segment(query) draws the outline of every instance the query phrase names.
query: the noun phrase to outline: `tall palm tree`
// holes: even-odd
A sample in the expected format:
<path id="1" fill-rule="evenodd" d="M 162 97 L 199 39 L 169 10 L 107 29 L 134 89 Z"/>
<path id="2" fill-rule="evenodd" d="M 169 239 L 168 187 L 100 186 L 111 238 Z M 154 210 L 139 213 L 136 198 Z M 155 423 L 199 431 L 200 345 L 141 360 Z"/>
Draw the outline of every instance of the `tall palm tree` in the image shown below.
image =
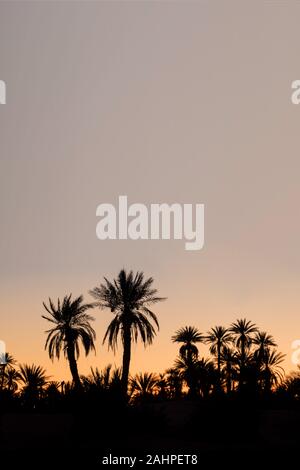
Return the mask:
<path id="1" fill-rule="evenodd" d="M 108 347 L 115 351 L 118 343 L 118 338 L 120 333 L 123 346 L 122 383 L 123 393 L 127 395 L 129 373 L 131 357 L 131 345 L 132 341 L 137 342 L 139 335 L 145 345 L 151 345 L 156 334 L 155 329 L 150 320 L 154 322 L 155 326 L 159 329 L 159 325 L 156 315 L 148 308 L 152 305 L 165 299 L 157 296 L 157 290 L 152 287 L 153 281 L 152 277 L 145 280 L 143 272 L 137 272 L 135 275 L 131 270 L 128 274 L 123 268 L 117 278 L 110 282 L 106 277 L 104 283 L 90 291 L 91 295 L 96 299 L 98 305 L 101 309 L 108 308 L 115 314 L 114 318 L 109 325 L 104 336 L 103 343 L 108 340 Z"/>
<path id="2" fill-rule="evenodd" d="M 62 303 L 58 298 L 57 307 L 49 297 L 49 306 L 43 303 L 45 309 L 50 315 L 50 317 L 42 315 L 43 318 L 54 324 L 54 327 L 45 332 L 48 334 L 45 345 L 45 349 L 48 349 L 50 359 L 54 361 L 54 357 L 59 358 L 62 349 L 69 363 L 70 370 L 76 389 L 81 388 L 81 384 L 77 365 L 77 361 L 80 352 L 79 345 L 81 341 L 86 355 L 88 355 L 91 350 L 95 350 L 94 341 L 96 337 L 95 331 L 89 323 L 95 319 L 86 313 L 88 309 L 94 308 L 94 304 L 83 304 L 83 295 L 72 300 L 72 294 L 64 297 Z"/>
<path id="3" fill-rule="evenodd" d="M 179 328 L 172 337 L 172 342 L 183 343 L 179 350 L 180 358 L 188 360 L 186 361 L 191 362 L 198 357 L 198 348 L 195 343 L 203 342 L 204 338 L 197 328 L 190 326 Z"/>
<path id="4" fill-rule="evenodd" d="M 255 349 L 254 356 L 260 364 L 264 360 L 265 356 L 270 348 L 271 347 L 276 347 L 277 345 L 275 342 L 274 338 L 266 332 L 264 332 L 258 331 L 255 335 L 253 339 L 253 344 L 257 346 L 256 351 Z"/>
<path id="5" fill-rule="evenodd" d="M 217 357 L 217 369 L 219 378 L 219 382 L 221 378 L 221 354 L 223 348 L 229 346 L 232 341 L 232 336 L 228 330 L 222 326 L 216 326 L 209 331 L 205 339 L 205 342 L 210 345 L 210 353 Z"/>

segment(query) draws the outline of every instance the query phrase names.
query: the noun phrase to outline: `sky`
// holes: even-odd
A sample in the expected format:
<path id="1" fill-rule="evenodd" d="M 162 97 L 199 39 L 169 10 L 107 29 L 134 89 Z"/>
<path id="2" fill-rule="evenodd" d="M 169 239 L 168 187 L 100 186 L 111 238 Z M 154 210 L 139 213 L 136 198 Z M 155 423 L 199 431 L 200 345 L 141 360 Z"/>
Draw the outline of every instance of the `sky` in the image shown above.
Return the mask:
<path id="1" fill-rule="evenodd" d="M 0 79 L 5 80 L 7 88 L 7 105 L 0 105 L 0 203 L 1 225 L 0 252 L 0 337 L 19 362 L 42 364 L 54 379 L 71 379 L 65 360 L 51 362 L 44 350 L 46 323 L 40 316 L 44 313 L 42 302 L 71 293 L 91 302 L 88 291 L 99 284 L 105 276 L 112 280 L 122 268 L 144 271 L 146 277 L 153 275 L 158 292 L 168 300 L 154 307 L 160 323 L 160 331 L 151 347 L 134 346 L 131 371 L 163 371 L 173 364 L 179 348 L 169 339 L 180 326 L 195 325 L 203 334 L 214 325 L 228 326 L 238 318 L 246 317 L 274 336 L 281 351 L 286 354 L 284 366 L 287 371 L 295 368 L 291 361 L 291 342 L 300 337 L 300 300 L 299 139 L 300 107 L 291 103 L 291 82 L 300 78 L 299 50 L 300 38 L 299 22 L 300 4 L 292 1 L 210 2 L 203 1 L 185 2 L 54 2 L 8 2 L 0 1 Z M 119 195 L 127 195 L 129 203 L 203 203 L 205 207 L 205 245 L 202 251 L 186 251 L 181 240 L 97 240 L 96 235 L 96 207 L 101 203 L 117 204 Z M 94 310 L 98 354 L 79 359 L 79 371 L 87 375 L 91 366 L 102 368 L 109 363 L 119 367 L 121 348 L 116 356 L 102 345 L 103 334 L 113 315 L 109 311 Z M 200 355 L 207 355 L 207 348 L 200 344 Z"/>

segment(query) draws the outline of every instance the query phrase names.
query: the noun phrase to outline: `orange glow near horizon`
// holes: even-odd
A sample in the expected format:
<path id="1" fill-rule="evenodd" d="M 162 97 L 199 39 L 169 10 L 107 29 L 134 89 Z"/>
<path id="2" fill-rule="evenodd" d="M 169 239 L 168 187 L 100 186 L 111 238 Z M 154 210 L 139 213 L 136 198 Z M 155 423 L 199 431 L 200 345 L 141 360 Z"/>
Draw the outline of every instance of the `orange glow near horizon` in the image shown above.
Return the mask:
<path id="1" fill-rule="evenodd" d="M 156 305 L 154 310 L 158 316 L 160 324 L 160 329 L 152 345 L 145 348 L 140 344 L 133 344 L 132 353 L 131 374 L 142 371 L 162 372 L 172 366 L 178 352 L 178 345 L 171 343 L 171 336 L 180 326 L 191 325 L 196 326 L 201 332 L 205 333 L 212 327 L 220 324 L 228 327 L 236 319 L 244 316 L 258 325 L 261 330 L 265 330 L 273 335 L 278 345 L 278 350 L 286 354 L 285 360 L 282 365 L 286 372 L 297 369 L 291 362 L 292 351 L 291 346 L 292 341 L 297 338 L 297 333 L 292 325 L 285 324 L 285 332 L 282 327 L 282 306 L 277 298 L 272 301 L 266 297 L 247 300 L 247 312 L 234 315 L 229 314 L 229 298 L 219 302 L 208 294 L 206 300 L 195 290 L 194 299 L 187 295 L 186 288 L 182 292 L 178 291 L 162 303 Z M 46 336 L 44 332 L 52 325 L 40 317 L 44 313 L 41 300 L 48 300 L 41 292 L 48 288 L 45 285 L 35 297 L 24 285 L 24 290 L 18 288 L 18 298 L 10 298 L 3 302 L 7 319 L 1 330 L 8 350 L 20 363 L 34 363 L 43 366 L 52 380 L 70 380 L 70 374 L 67 362 L 62 354 L 60 360 L 51 361 L 44 347 Z M 82 351 L 78 362 L 79 372 L 83 375 L 89 375 L 91 367 L 101 369 L 110 363 L 115 367 L 120 367 L 122 363 L 122 350 L 121 341 L 115 356 L 112 351 L 108 351 L 107 345 L 102 345 L 102 340 L 107 326 L 114 316 L 110 311 L 95 309 L 90 312 L 95 319 L 93 323 L 97 335 L 96 346 L 96 355 L 92 352 L 87 358 Z M 200 356 L 208 357 L 209 353 L 207 345 L 199 344 L 199 350 Z M 297 313 L 292 307 L 293 300 L 289 299 L 290 305 L 285 304 L 285 308 L 289 308 L 290 318 Z M 158 290 L 163 296 L 168 289 L 166 281 L 161 283 L 166 287 Z M 260 320 L 261 312 L 264 312 L 264 322 Z M 159 281 L 154 283 L 159 289 Z M 84 300 L 89 301 L 88 294 Z M 194 306 L 200 304 L 199 309 Z"/>

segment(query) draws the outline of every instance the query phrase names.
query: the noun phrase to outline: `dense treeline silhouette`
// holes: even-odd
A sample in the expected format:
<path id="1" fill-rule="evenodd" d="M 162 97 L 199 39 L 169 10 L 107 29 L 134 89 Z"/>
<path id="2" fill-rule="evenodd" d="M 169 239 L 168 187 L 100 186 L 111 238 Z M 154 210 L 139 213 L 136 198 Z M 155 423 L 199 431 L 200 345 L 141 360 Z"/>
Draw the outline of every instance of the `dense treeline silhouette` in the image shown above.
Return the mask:
<path id="1" fill-rule="evenodd" d="M 298 381 L 298 374 L 291 375 L 284 382 L 284 372 L 280 365 L 284 358 L 283 354 L 277 352 L 274 338 L 266 332 L 260 331 L 256 325 L 245 319 L 239 319 L 227 328 L 217 325 L 204 335 L 194 326 L 181 327 L 172 337 L 172 341 L 179 344 L 179 354 L 172 367 L 162 374 L 142 373 L 130 378 L 131 344 L 140 338 L 144 345 L 151 345 L 159 327 L 157 316 L 149 307 L 163 300 L 153 286 L 153 278 L 144 279 L 144 273 L 121 270 L 117 278 L 111 282 L 104 277 L 104 282 L 89 292 L 96 301 L 84 304 L 83 295 L 73 299 L 71 295 L 66 296 L 55 304 L 50 298 L 48 304 L 42 303 L 48 315 L 41 316 L 52 324 L 47 333 L 45 347 L 48 351 L 50 359 L 60 358 L 62 351 L 68 362 L 73 382 L 50 382 L 43 367 L 23 364 L 16 368 L 16 362 L 8 352 L 1 370 L 0 390 L 31 404 L 50 397 L 65 395 L 73 390 L 84 392 L 92 390 L 102 392 L 117 391 L 131 403 L 148 400 L 161 399 L 168 400 L 181 397 L 202 397 L 241 394 L 265 397 L 283 390 L 291 393 Z M 96 334 L 91 324 L 94 319 L 87 311 L 95 308 L 109 309 L 114 315 L 104 335 L 103 343 L 107 341 L 109 348 L 115 351 L 120 336 L 123 347 L 123 355 L 122 368 L 113 371 L 109 365 L 102 371 L 92 369 L 88 377 L 79 376 L 77 361 L 82 347 L 86 355 L 95 350 Z M 199 357 L 199 349 L 201 343 L 209 345 L 210 358 Z"/>
<path id="2" fill-rule="evenodd" d="M 178 345 L 178 355 L 171 367 L 163 373 L 143 372 L 134 375 L 130 375 L 131 343 L 141 340 L 144 345 L 151 345 L 159 328 L 159 321 L 151 307 L 163 300 L 153 286 L 153 278 L 144 279 L 144 273 L 121 270 L 117 278 L 112 281 L 104 278 L 104 282 L 90 291 L 93 302 L 85 303 L 82 295 L 74 299 L 70 294 L 55 302 L 50 299 L 43 304 L 46 314 L 41 315 L 49 324 L 45 345 L 51 360 L 58 359 L 63 355 L 68 362 L 72 380 L 59 382 L 51 380 L 44 368 L 34 364 L 18 364 L 11 354 L 7 353 L 0 371 L 0 416 L 10 413 L 37 415 L 57 415 L 67 413 L 67 421 L 72 419 L 72 445 L 80 446 L 82 442 L 93 442 L 96 436 L 109 446 L 113 442 L 126 442 L 127 438 L 134 436 L 136 446 L 143 436 L 154 434 L 159 439 L 164 439 L 166 435 L 175 443 L 186 439 L 219 442 L 257 439 L 261 410 L 269 409 L 292 408 L 297 411 L 300 394 L 300 369 L 286 377 L 281 365 L 284 355 L 277 351 L 277 346 L 273 337 L 245 318 L 238 319 L 227 327 L 218 325 L 203 334 L 194 326 L 184 326 L 175 332 L 170 340 Z M 89 376 L 81 376 L 77 363 L 81 348 L 86 355 L 95 350 L 96 333 L 92 326 L 93 318 L 89 312 L 99 309 L 110 309 L 113 316 L 102 339 L 114 352 L 120 339 L 123 349 L 122 365 L 114 370 L 110 364 L 101 369 L 91 368 Z M 209 345 L 209 357 L 203 357 L 203 345 Z M 227 433 L 219 432 L 225 422 Z"/>

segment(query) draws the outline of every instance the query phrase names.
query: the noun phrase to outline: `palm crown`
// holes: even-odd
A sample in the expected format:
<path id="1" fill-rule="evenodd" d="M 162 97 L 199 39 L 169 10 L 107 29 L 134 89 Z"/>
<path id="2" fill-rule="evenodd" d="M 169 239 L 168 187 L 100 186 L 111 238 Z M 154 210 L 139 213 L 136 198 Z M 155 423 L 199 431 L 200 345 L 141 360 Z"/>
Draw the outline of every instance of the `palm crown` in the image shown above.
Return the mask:
<path id="1" fill-rule="evenodd" d="M 257 326 L 250 321 L 244 319 L 240 319 L 231 325 L 229 331 L 233 334 L 236 346 L 241 349 L 241 354 L 243 361 L 246 353 L 246 349 L 250 346 L 253 340 L 253 334 L 257 332 L 258 330 Z"/>
<path id="2" fill-rule="evenodd" d="M 151 277 L 144 281 L 144 274 L 138 271 L 135 276 L 131 270 L 127 275 L 126 270 L 121 270 L 117 279 L 111 282 L 106 278 L 104 283 L 90 291 L 91 295 L 96 299 L 96 303 L 101 309 L 108 308 L 116 315 L 109 325 L 104 336 L 103 343 L 107 340 L 109 347 L 115 350 L 117 343 L 119 333 L 121 332 L 122 340 L 124 343 L 124 334 L 127 324 L 131 331 L 133 340 L 137 341 L 139 334 L 144 344 L 151 344 L 156 333 L 154 328 L 149 319 L 153 320 L 158 330 L 159 324 L 156 315 L 149 308 L 150 305 L 165 299 L 157 296 L 157 290 L 152 288 L 153 280 Z"/>
<path id="3" fill-rule="evenodd" d="M 183 358 L 191 360 L 198 357 L 198 348 L 196 345 L 196 343 L 202 342 L 204 338 L 201 334 L 198 329 L 192 326 L 188 326 L 181 328 L 175 332 L 175 333 L 172 337 L 173 342 L 183 343 L 179 350 L 179 355 Z"/>
<path id="4" fill-rule="evenodd" d="M 43 315 L 41 316 L 56 326 L 45 332 L 48 334 L 45 346 L 45 350 L 48 347 L 50 359 L 54 359 L 55 355 L 59 360 L 61 349 L 67 356 L 68 341 L 72 341 L 74 345 L 76 360 L 80 355 L 79 344 L 81 340 L 86 356 L 91 350 L 95 350 L 94 342 L 96 335 L 94 330 L 91 326 L 89 322 L 95 319 L 86 313 L 87 310 L 95 306 L 92 304 L 82 304 L 83 300 L 83 295 L 71 300 L 72 294 L 68 296 L 65 296 L 62 303 L 58 298 L 57 308 L 49 297 L 49 307 L 43 302 L 45 308 L 50 315 L 50 317 Z"/>
<path id="5" fill-rule="evenodd" d="M 222 326 L 216 326 L 211 329 L 205 339 L 205 342 L 210 345 L 210 352 L 217 357 L 218 381 L 219 390 L 221 386 L 221 359 L 222 351 L 224 347 L 228 347 L 232 341 L 232 336 L 228 330 Z"/>
<path id="6" fill-rule="evenodd" d="M 211 329 L 208 333 L 205 339 L 205 342 L 210 345 L 210 352 L 214 355 L 221 351 L 222 348 L 229 345 L 230 344 L 232 340 L 232 336 L 229 331 L 225 328 L 221 326 L 216 326 Z"/>
<path id="7" fill-rule="evenodd" d="M 257 346 L 257 348 L 255 352 L 255 356 L 259 361 L 263 361 L 266 355 L 270 348 L 271 347 L 276 347 L 277 345 L 272 335 L 268 334 L 267 332 L 259 331 L 258 331 L 253 339 L 253 344 Z"/>

